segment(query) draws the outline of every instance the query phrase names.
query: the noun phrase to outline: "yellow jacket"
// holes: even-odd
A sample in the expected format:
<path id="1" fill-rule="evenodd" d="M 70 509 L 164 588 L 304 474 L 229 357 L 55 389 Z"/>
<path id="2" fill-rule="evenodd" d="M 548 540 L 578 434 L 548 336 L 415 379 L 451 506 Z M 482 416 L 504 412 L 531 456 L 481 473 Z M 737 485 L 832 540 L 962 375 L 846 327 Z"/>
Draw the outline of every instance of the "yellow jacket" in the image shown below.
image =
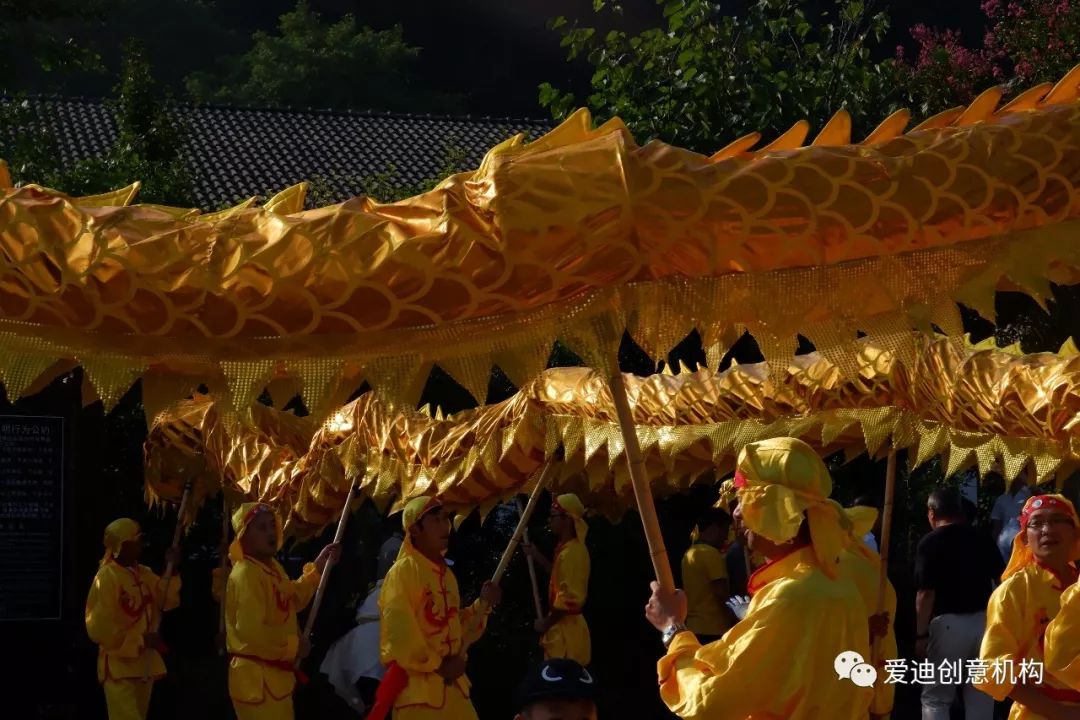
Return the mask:
<path id="1" fill-rule="evenodd" d="M 986 681 L 975 686 L 1000 701 L 1010 694 L 1017 683 L 1036 684 L 1038 677 L 1032 677 L 1031 664 L 1042 665 L 1042 692 L 1055 699 L 1076 702 L 1080 701 L 1080 693 L 1069 689 L 1064 666 L 1055 670 L 1047 658 L 1044 666 L 1044 640 L 1049 645 L 1050 637 L 1048 626 L 1059 614 L 1066 586 L 1051 570 L 1032 562 L 1005 579 L 993 592 L 987 608 L 987 623 L 979 657 L 987 664 Z M 1009 716 L 1010 720 L 1043 720 L 1043 716 L 1034 713 L 1015 702 Z M 1059 632 L 1066 626 L 1067 621 L 1056 625 Z M 1073 653 L 1066 659 L 1069 664 L 1076 658 Z M 1000 663 L 998 674 L 993 671 L 995 663 Z M 1028 672 L 1021 672 L 1026 659 Z"/>
<path id="2" fill-rule="evenodd" d="M 549 583 L 549 601 L 551 609 L 559 610 L 571 614 L 580 614 L 586 601 L 590 568 L 590 557 L 584 542 L 573 539 L 562 544 L 556 551 Z"/>
<path id="3" fill-rule="evenodd" d="M 547 657 L 563 657 L 572 659 L 586 667 L 591 661 L 591 638 L 587 624 L 582 614 L 587 595 L 590 567 L 590 558 L 586 545 L 582 540 L 575 538 L 560 545 L 556 550 L 549 585 L 549 605 L 552 610 L 557 610 L 567 613 L 540 638 Z"/>
<path id="4" fill-rule="evenodd" d="M 304 565 L 302 577 L 291 581 L 276 559 L 267 565 L 246 556 L 233 566 L 228 579 L 226 591 L 226 642 L 230 657 L 229 682 L 230 696 L 241 703 L 261 703 L 267 694 L 277 701 L 291 694 L 295 686 L 295 676 L 290 668 L 296 657 L 299 643 L 299 634 L 296 614 L 309 603 L 319 583 L 320 575 L 312 563 Z"/>
<path id="5" fill-rule="evenodd" d="M 885 715 L 891 713 L 894 703 L 895 687 L 894 683 L 886 683 L 885 660 L 898 658 L 898 652 L 895 631 L 895 623 L 897 604 L 897 596 L 891 582 L 886 579 L 884 602 L 884 610 L 889 616 L 889 624 L 887 634 L 880 640 L 878 662 L 876 666 L 878 679 L 874 687 L 874 698 L 870 708 L 871 712 L 878 715 Z M 858 590 L 868 618 L 877 613 L 877 602 L 881 568 L 880 557 L 875 561 L 855 550 L 848 549 L 841 556 L 840 573 L 852 581 Z M 871 662 L 870 655 L 865 655 L 864 660 Z"/>
<path id="6" fill-rule="evenodd" d="M 873 692 L 859 687 L 849 680 L 838 678 L 833 665 L 838 654 L 852 650 L 866 658 L 870 654 L 865 606 L 852 582 L 843 577 L 831 581 L 820 569 L 811 548 L 803 548 L 756 571 L 750 583 L 757 588 L 745 617 L 715 643 L 702 647 L 691 632 L 676 635 L 665 657 L 658 662 L 661 698 L 678 717 L 695 720 L 865 720 Z"/>
<path id="7" fill-rule="evenodd" d="M 681 564 L 683 588 L 687 596 L 688 606 L 687 627 L 693 632 L 700 635 L 720 636 L 729 629 L 729 621 L 725 613 L 722 602 L 717 598 L 712 585 L 714 581 L 728 579 L 725 553 L 713 546 L 706 543 L 695 543 L 684 554 Z"/>
<path id="8" fill-rule="evenodd" d="M 144 637 L 154 626 L 165 590 L 163 580 L 147 567 L 128 568 L 110 559 L 105 561 L 98 570 L 88 595 L 85 608 L 85 622 L 89 638 L 99 646 L 98 666 L 98 679 L 102 682 L 108 679 L 142 678 L 149 670 L 149 677 L 160 678 L 166 674 L 165 664 L 157 650 L 144 648 Z M 163 608 L 167 611 L 179 606 L 180 577 L 174 576 L 170 581 Z"/>
<path id="9" fill-rule="evenodd" d="M 395 701 L 394 707 L 423 706 L 439 709 L 445 705 L 447 683 L 436 672 L 444 658 L 460 653 L 462 648 L 462 628 L 477 625 L 481 630 L 486 623 L 478 601 L 464 610 L 460 609 L 460 594 L 455 575 L 444 562 L 436 564 L 406 543 L 400 556 L 385 577 L 379 600 L 381 619 L 380 657 L 384 667 L 395 663 L 408 673 L 407 685 Z M 467 698 L 470 682 L 463 674 L 455 683 Z"/>

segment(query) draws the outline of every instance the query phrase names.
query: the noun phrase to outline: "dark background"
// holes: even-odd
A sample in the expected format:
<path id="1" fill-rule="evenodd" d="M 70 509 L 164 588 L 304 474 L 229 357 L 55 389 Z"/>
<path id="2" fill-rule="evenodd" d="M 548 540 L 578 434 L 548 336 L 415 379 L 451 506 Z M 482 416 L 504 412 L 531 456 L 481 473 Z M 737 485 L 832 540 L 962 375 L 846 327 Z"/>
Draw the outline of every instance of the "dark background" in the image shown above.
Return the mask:
<path id="1" fill-rule="evenodd" d="M 561 16 L 597 25 L 601 31 L 613 26 L 632 31 L 657 26 L 663 16 L 655 0 L 623 0 L 623 18 L 613 21 L 608 14 L 594 15 L 591 0 L 397 0 L 393 2 L 360 2 L 356 0 L 309 0 L 309 6 L 330 21 L 351 12 L 361 24 L 380 29 L 402 24 L 407 42 L 421 47 L 419 74 L 432 87 L 464 97 L 462 111 L 476 115 L 542 117 L 547 114 L 537 103 L 537 87 L 541 82 L 587 90 L 591 69 L 583 63 L 567 63 L 558 33 L 547 28 L 548 19 Z M 279 15 L 293 8 L 294 0 L 116 0 L 108 4 L 106 16 L 96 24 L 71 28 L 74 37 L 107 48 L 102 54 L 108 71 L 91 75 L 67 74 L 56 78 L 37 69 L 29 58 L 23 59 L 14 78 L 0 79 L 10 91 L 53 92 L 85 96 L 106 96 L 115 83 L 123 40 L 141 37 L 158 80 L 182 96 L 183 78 L 194 71 L 213 69 L 221 57 L 245 51 L 255 30 L 273 31 Z M 911 45 L 908 28 L 916 23 L 961 29 L 969 43 L 981 37 L 984 19 L 977 0 L 947 2 L 870 0 L 868 7 L 888 10 L 894 24 L 877 54 L 891 56 L 898 44 Z M 746 0 L 723 3 L 733 13 L 746 4 Z M 431 110 L 419 105 L 414 112 Z"/>

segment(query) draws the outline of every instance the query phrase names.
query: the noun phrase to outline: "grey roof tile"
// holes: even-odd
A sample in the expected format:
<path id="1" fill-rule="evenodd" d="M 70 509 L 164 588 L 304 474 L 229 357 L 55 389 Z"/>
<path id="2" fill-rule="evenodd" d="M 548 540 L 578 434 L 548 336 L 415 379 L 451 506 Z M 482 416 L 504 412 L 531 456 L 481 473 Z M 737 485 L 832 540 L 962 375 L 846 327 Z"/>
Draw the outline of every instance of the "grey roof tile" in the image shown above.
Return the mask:
<path id="1" fill-rule="evenodd" d="M 242 198 L 275 192 L 303 180 L 319 181 L 322 200 L 342 201 L 356 194 L 367 177 L 390 172 L 395 185 L 414 186 L 440 175 L 446 166 L 448 153 L 461 154 L 467 167 L 475 167 L 490 148 L 519 131 L 534 140 L 555 126 L 551 120 L 406 115 L 374 112 L 223 107 L 176 104 L 175 113 L 188 129 L 183 155 L 190 169 L 199 206 L 210 210 Z M 70 164 L 107 152 L 115 139 L 116 127 L 110 109 L 99 99 L 36 97 L 29 99 L 55 139 L 62 163 Z"/>

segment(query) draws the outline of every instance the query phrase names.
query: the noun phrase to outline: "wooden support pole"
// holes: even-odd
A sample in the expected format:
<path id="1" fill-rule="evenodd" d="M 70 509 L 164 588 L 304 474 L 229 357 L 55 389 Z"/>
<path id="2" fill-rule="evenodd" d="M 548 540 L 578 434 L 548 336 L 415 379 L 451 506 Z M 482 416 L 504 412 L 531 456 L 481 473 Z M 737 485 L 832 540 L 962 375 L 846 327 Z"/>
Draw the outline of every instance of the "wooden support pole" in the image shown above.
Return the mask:
<path id="1" fill-rule="evenodd" d="M 540 496 L 550 481 L 555 471 L 555 461 L 550 459 L 543 468 L 534 488 L 524 509 L 521 513 L 518 523 L 512 536 L 500 559 L 499 563 L 492 577 L 491 582 L 496 585 L 500 583 L 516 550 L 527 530 L 528 523 L 537 505 Z"/>
<path id="2" fill-rule="evenodd" d="M 222 549 L 219 568 L 222 575 L 226 579 L 226 584 L 222 589 L 219 612 L 218 649 L 219 656 L 224 656 L 226 651 L 226 606 L 227 578 L 226 571 L 229 566 L 228 550 L 231 520 L 231 504 L 222 492 L 222 520 L 221 535 Z"/>
<path id="3" fill-rule="evenodd" d="M 498 585 L 501 581 L 512 557 L 527 530 L 528 523 L 538 503 L 539 498 L 550 482 L 556 470 L 554 457 L 545 465 L 524 509 L 521 513 L 518 523 L 491 579 L 492 584 Z M 463 634 L 462 647 L 461 653 L 465 653 L 470 646 L 479 639 L 482 632 L 481 627 L 468 627 Z M 534 593 L 536 591 L 535 570 L 533 570 Z M 488 608 L 484 607 L 481 616 L 486 613 Z M 537 595 L 536 601 L 540 602 Z"/>
<path id="4" fill-rule="evenodd" d="M 189 479 L 185 484 L 178 513 L 170 550 L 170 556 L 174 556 L 179 553 L 184 529 L 184 520 L 192 493 L 193 481 Z M 173 558 L 171 557 L 167 562 L 162 581 L 161 595 L 156 604 L 156 612 L 153 618 L 149 633 L 155 634 L 159 631 L 165 604 L 175 569 Z M 144 667 L 143 682 L 150 681 L 150 655 L 144 651 Z"/>
<path id="5" fill-rule="evenodd" d="M 624 442 L 631 482 L 646 538 L 655 575 L 662 590 L 675 591 L 675 582 L 663 538 L 649 484 L 623 377 L 619 369 L 617 353 L 611 364 L 613 370 L 609 383 L 620 427 Z"/>
<path id="6" fill-rule="evenodd" d="M 876 609 L 876 614 L 880 615 L 884 610 L 886 590 L 888 578 L 888 566 L 890 543 L 892 514 L 895 494 L 896 472 L 896 449 L 891 449 L 888 455 L 881 532 L 880 557 L 881 562 Z M 872 649 L 872 664 L 876 667 L 880 659 L 880 637 L 874 637 Z M 890 622 L 895 622 L 895 618 L 890 618 Z"/>
<path id="7" fill-rule="evenodd" d="M 320 608 L 325 594 L 331 572 L 335 563 L 331 557 L 326 564 L 321 574 L 318 586 L 304 627 L 302 636 L 305 641 L 309 640 Z M 355 496 L 356 486 L 355 480 L 350 486 L 335 532 L 333 543 L 338 544 L 342 542 L 350 513 L 350 506 Z M 296 657 L 295 666 L 299 667 L 304 658 Z"/>
<path id="8" fill-rule="evenodd" d="M 537 619 L 543 618 L 543 609 L 535 565 L 535 563 L 531 555 L 526 555 L 527 566 L 530 577 L 532 592 Z M 519 497 L 516 502 L 519 512 L 519 516 L 525 518 L 525 509 Z M 526 544 L 530 543 L 527 526 L 523 533 L 523 539 Z"/>

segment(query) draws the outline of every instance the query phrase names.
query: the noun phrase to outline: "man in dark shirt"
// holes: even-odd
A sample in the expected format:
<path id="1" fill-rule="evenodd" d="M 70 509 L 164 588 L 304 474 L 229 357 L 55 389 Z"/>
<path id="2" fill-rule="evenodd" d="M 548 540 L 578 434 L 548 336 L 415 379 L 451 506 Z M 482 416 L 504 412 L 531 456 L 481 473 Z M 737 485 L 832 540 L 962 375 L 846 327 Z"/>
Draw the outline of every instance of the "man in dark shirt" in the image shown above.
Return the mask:
<path id="1" fill-rule="evenodd" d="M 935 668 L 935 681 L 924 686 L 922 694 L 922 720 L 949 720 L 951 706 L 962 689 L 966 720 L 992 720 L 994 710 L 993 699 L 966 682 L 968 661 L 978 658 L 986 620 L 986 608 L 993 589 L 1004 570 L 1003 560 L 990 538 L 966 522 L 959 494 L 953 490 L 937 489 L 928 498 L 928 518 L 932 531 L 921 540 L 917 548 L 915 575 L 918 590 L 916 598 L 917 626 L 916 654 L 931 661 Z M 959 660 L 960 674 L 948 679 L 940 670 L 944 661 L 954 668 Z"/>

